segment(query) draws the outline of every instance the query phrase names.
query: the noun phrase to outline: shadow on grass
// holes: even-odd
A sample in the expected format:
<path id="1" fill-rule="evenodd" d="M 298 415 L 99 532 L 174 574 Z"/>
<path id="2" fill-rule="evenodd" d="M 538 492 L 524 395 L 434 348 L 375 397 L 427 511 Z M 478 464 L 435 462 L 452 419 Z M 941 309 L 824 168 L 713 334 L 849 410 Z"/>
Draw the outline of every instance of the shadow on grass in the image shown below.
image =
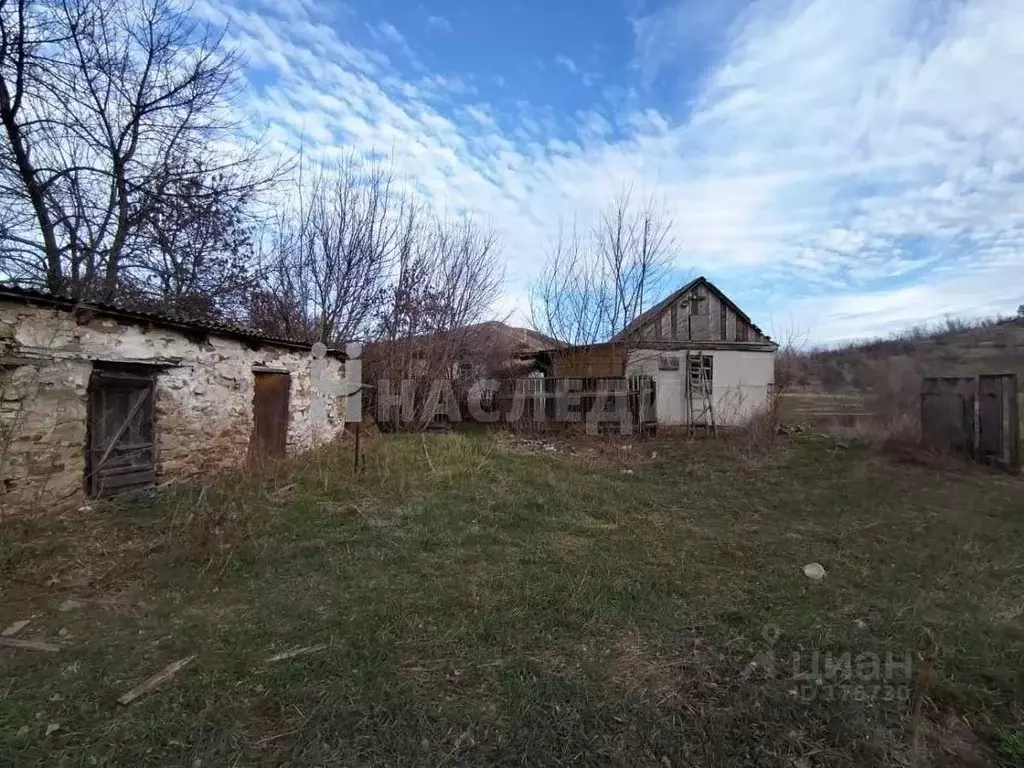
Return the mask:
<path id="1" fill-rule="evenodd" d="M 210 487 L 179 487 L 118 501 L 42 527 L 6 531 L 0 624 L 33 616 L 25 635 L 64 645 L 58 656 L 4 651 L 0 669 L 10 683 L 0 703 L 0 750 L 20 761 L 69 759 L 84 753 L 118 763 L 212 762 L 397 764 L 568 763 L 722 764 L 957 764 L 956 749 L 994 763 L 996 753 L 947 726 L 951 715 L 1011 751 L 1022 700 L 1019 661 L 1024 655 L 1020 610 L 1024 484 L 1011 478 L 898 464 L 867 447 L 794 439 L 752 449 L 734 441 L 664 440 L 636 444 L 628 473 L 614 463 L 523 451 L 500 435 L 387 437 L 367 444 L 364 470 L 356 477 L 348 448 L 334 447 L 296 461 L 226 477 Z M 113 703 L 119 694 L 176 658 L 195 654 L 198 663 L 155 694 L 126 709 Z M 839 662 L 845 657 L 906 658 L 913 663 L 894 677 Z M 283 650 L 318 645 L 325 650 L 271 665 L 266 658 Z M 812 583 L 801 570 L 811 560 L 825 566 L 825 580 Z M 78 610 L 57 610 L 68 596 L 82 602 Z"/>

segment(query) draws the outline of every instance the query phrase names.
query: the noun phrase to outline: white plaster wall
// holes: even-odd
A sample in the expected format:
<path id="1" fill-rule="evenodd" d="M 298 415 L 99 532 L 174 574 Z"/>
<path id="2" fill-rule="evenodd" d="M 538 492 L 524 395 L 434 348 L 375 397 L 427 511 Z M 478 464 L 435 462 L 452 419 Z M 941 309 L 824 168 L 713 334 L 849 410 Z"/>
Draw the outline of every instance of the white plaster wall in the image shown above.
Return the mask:
<path id="1" fill-rule="evenodd" d="M 69 312 L 11 303 L 0 305 L 0 341 L 3 356 L 33 362 L 6 369 L 0 412 L 0 423 L 7 446 L 2 462 L 2 505 L 23 504 L 30 496 L 40 507 L 82 500 L 84 485 L 87 386 L 93 360 L 168 364 L 156 376 L 156 406 L 157 474 L 160 481 L 180 479 L 242 464 L 248 453 L 253 420 L 254 368 L 273 368 L 291 373 L 288 449 L 291 454 L 337 439 L 343 431 L 346 418 L 346 393 L 358 383 L 345 382 L 336 387 L 316 385 L 318 381 L 342 382 L 346 365 L 331 356 L 315 362 L 309 352 L 266 345 L 255 351 L 241 341 L 215 336 L 199 343 L 171 329 L 144 327 L 98 316 L 80 326 Z M 314 365 L 322 370 L 323 377 L 310 375 Z"/>
<path id="2" fill-rule="evenodd" d="M 701 354 L 713 356 L 713 370 L 712 393 L 716 424 L 724 426 L 742 426 L 768 405 L 769 390 L 774 381 L 774 353 L 740 350 L 698 350 Z M 647 349 L 639 349 L 629 352 L 626 371 L 628 375 L 651 375 L 656 381 L 656 406 L 658 423 L 667 426 L 686 425 L 686 412 L 684 402 L 686 366 L 686 350 L 666 352 Z M 664 355 L 679 357 L 679 369 L 669 371 L 659 370 L 659 358 Z"/>

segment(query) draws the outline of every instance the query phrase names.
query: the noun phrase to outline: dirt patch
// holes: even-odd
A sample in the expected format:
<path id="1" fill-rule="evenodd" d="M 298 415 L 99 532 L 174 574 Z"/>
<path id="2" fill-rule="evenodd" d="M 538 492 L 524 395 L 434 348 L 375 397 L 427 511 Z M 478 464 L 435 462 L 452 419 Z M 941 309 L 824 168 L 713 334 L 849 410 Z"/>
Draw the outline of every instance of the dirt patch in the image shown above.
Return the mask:
<path id="1" fill-rule="evenodd" d="M 659 442 L 654 439 L 638 439 L 632 436 L 592 435 L 579 434 L 540 438 L 510 436 L 508 446 L 511 451 L 518 453 L 549 455 L 564 457 L 588 466 L 634 468 L 658 457 Z"/>

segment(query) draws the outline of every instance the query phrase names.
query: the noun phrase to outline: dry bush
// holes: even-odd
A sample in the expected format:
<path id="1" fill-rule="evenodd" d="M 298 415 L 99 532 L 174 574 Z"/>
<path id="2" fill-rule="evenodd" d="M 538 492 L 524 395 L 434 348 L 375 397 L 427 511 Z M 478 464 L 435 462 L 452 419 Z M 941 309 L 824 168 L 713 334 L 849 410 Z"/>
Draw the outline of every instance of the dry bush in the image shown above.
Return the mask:
<path id="1" fill-rule="evenodd" d="M 874 415 L 874 420 L 886 437 L 907 440 L 916 440 L 920 425 L 920 397 L 922 378 L 917 362 L 911 359 L 898 358 L 885 361 L 874 361 L 867 369 L 868 373 L 865 389 L 869 394 L 870 409 Z"/>
<path id="2" fill-rule="evenodd" d="M 836 359 L 843 360 L 854 357 L 866 357 L 884 358 L 896 355 L 914 354 L 922 343 L 928 343 L 960 335 L 965 335 L 1022 322 L 1024 315 L 1012 316 L 998 316 L 986 318 L 967 318 L 948 316 L 941 321 L 934 323 L 923 323 L 895 332 L 884 338 L 848 341 L 825 348 L 820 348 L 810 351 L 806 357 L 812 360 Z"/>
<path id="3" fill-rule="evenodd" d="M 742 432 L 746 439 L 747 446 L 751 449 L 762 449 L 773 445 L 779 433 L 779 395 L 772 393 L 768 407 L 757 412 L 746 424 Z"/>
<path id="4" fill-rule="evenodd" d="M 959 361 L 961 352 L 974 346 L 980 340 L 1001 337 L 998 329 L 1020 321 L 1020 318 L 998 318 L 975 320 L 948 318 L 944 322 L 933 325 L 919 325 L 894 334 L 887 338 L 868 342 L 853 342 L 827 349 L 818 349 L 796 354 L 795 358 L 780 353 L 779 362 L 785 369 L 784 379 L 808 395 L 827 393 L 835 395 L 835 418 L 815 418 L 813 425 L 816 430 L 844 437 L 862 439 L 881 444 L 891 440 L 905 445 L 915 443 L 920 435 L 920 391 L 924 376 L 959 372 L 964 366 Z M 864 414 L 845 413 L 853 396 L 858 394 L 864 397 Z M 829 405 L 826 397 L 821 405 Z"/>
<path id="5" fill-rule="evenodd" d="M 848 418 L 837 418 L 833 424 L 824 424 L 828 433 L 880 443 L 893 439 L 903 442 L 917 441 L 920 427 L 920 394 L 923 375 L 919 359 L 903 357 L 879 358 L 862 355 L 853 358 L 847 363 L 851 388 L 863 394 L 868 415 Z"/>

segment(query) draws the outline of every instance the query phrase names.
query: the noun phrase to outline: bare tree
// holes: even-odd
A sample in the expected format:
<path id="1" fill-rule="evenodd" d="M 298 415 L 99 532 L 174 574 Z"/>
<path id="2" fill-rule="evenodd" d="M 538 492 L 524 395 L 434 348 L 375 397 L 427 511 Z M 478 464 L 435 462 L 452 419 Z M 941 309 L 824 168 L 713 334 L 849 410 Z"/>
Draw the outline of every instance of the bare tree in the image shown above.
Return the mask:
<path id="1" fill-rule="evenodd" d="M 539 280 L 530 287 L 530 299 L 532 326 L 537 330 L 560 341 L 574 345 L 589 344 L 600 340 L 607 333 L 609 318 L 613 315 L 614 295 L 610 282 L 605 279 L 603 263 L 598 261 L 586 242 L 582 240 L 575 220 L 569 232 L 561 228 L 549 247 L 544 270 Z"/>
<path id="2" fill-rule="evenodd" d="M 381 310 L 376 315 L 376 341 L 367 352 L 366 376 L 395 392 L 404 382 L 415 412 L 411 415 L 394 410 L 384 420 L 393 428 L 424 428 L 433 416 L 440 385 L 448 387 L 457 377 L 473 342 L 471 327 L 486 317 L 499 295 L 503 282 L 499 245 L 495 232 L 467 217 L 449 219 L 419 208 L 409 208 L 404 218 L 397 258 Z"/>
<path id="3" fill-rule="evenodd" d="M 575 221 L 569 232 L 560 231 L 548 251 L 545 267 L 540 277 L 531 287 L 530 298 L 532 323 L 535 330 L 569 344 L 588 344 L 606 340 L 618 333 L 643 312 L 663 288 L 673 258 L 672 223 L 663 209 L 651 198 L 636 205 L 631 190 L 625 189 L 600 212 L 597 223 L 586 236 L 582 236 Z"/>
<path id="4" fill-rule="evenodd" d="M 255 219 L 249 209 L 255 190 L 246 188 L 244 181 L 227 177 L 230 172 L 203 173 L 202 163 L 197 161 L 192 175 L 171 173 L 151 191 L 152 201 L 144 203 L 147 214 L 141 224 L 140 236 L 149 248 L 148 256 L 133 269 L 138 279 L 123 288 L 140 294 L 131 303 L 172 310 L 185 315 L 242 319 L 253 283 L 261 280 L 263 275 L 254 246 Z"/>
<path id="5" fill-rule="evenodd" d="M 151 257 L 162 252 L 155 217 L 181 220 L 189 210 L 202 211 L 202 205 L 180 205 L 192 191 L 203 200 L 214 192 L 223 206 L 232 195 L 241 201 L 263 182 L 255 147 L 239 149 L 229 107 L 237 88 L 238 59 L 223 43 L 222 34 L 195 20 L 188 6 L 169 0 L 0 0 L 0 120 L 4 129 L 0 183 L 0 202 L 8 213 L 0 230 L 0 268 L 14 279 L 85 297 L 114 298 L 125 284 L 152 278 Z"/>
<path id="6" fill-rule="evenodd" d="M 352 154 L 338 166 L 318 169 L 308 182 L 300 172 L 292 198 L 297 201 L 296 207 L 277 216 L 269 242 L 268 272 L 265 285 L 253 296 L 251 320 L 256 324 L 289 337 L 338 343 L 368 336 L 372 320 L 383 300 L 390 272 L 397 257 L 411 201 L 398 190 L 389 166 L 377 161 L 363 161 Z"/>

